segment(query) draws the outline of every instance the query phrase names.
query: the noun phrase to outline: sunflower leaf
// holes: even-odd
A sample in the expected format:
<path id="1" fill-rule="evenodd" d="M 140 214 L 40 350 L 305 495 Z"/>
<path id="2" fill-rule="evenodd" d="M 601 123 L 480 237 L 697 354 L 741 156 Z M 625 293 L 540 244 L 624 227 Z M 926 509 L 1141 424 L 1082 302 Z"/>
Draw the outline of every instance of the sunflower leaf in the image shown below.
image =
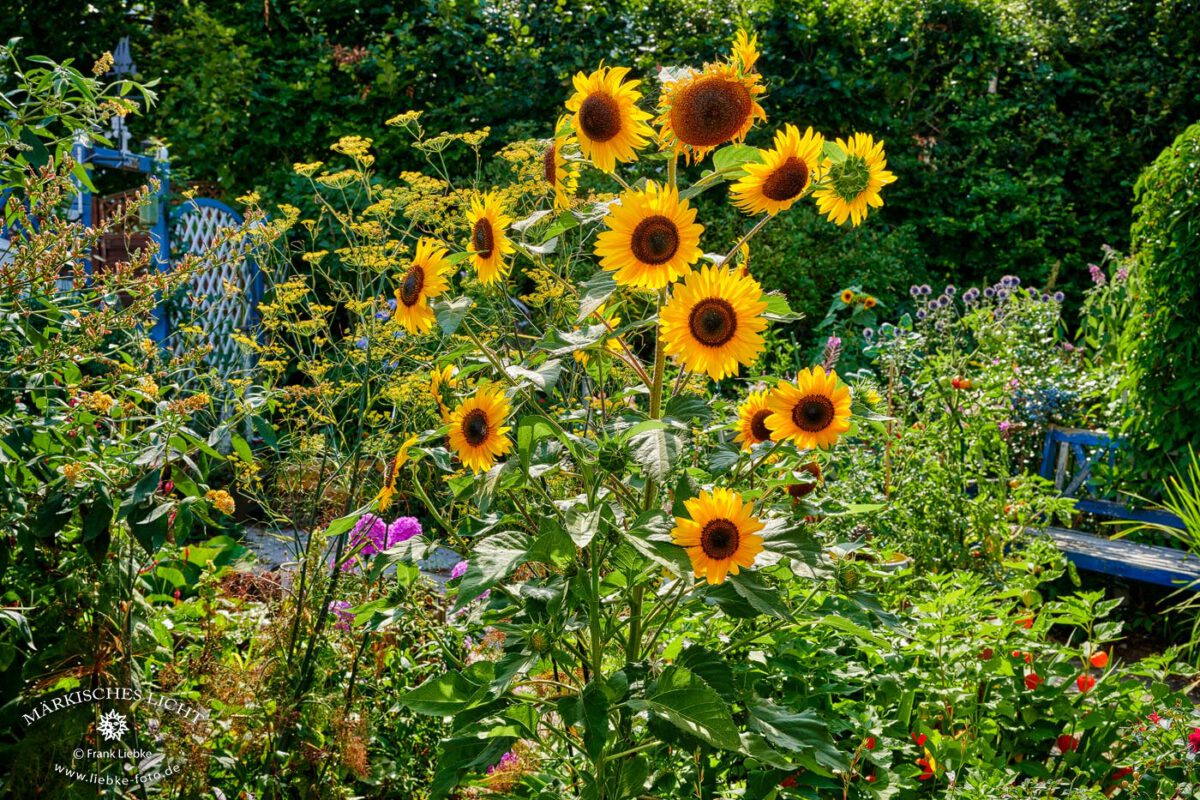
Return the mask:
<path id="1" fill-rule="evenodd" d="M 678 433 L 660 428 L 643 431 L 631 437 L 634 458 L 646 471 L 649 476 L 659 481 L 665 481 L 685 447 L 686 437 Z"/>
<path id="2" fill-rule="evenodd" d="M 630 700 L 629 705 L 637 710 L 646 710 L 664 718 L 681 731 L 698 738 L 717 748 L 734 751 L 739 749 L 741 742 L 729 709 L 719 695 L 700 678 L 688 669 L 672 665 L 667 667 L 659 678 L 653 695 L 645 700 Z"/>

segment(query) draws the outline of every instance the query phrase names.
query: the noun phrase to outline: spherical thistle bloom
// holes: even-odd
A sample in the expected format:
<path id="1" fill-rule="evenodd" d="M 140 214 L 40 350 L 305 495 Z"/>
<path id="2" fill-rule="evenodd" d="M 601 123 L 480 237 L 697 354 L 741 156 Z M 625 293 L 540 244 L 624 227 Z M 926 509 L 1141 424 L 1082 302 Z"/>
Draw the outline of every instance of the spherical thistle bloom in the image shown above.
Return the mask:
<path id="1" fill-rule="evenodd" d="M 924 284 L 919 287 L 921 295 L 925 296 L 929 296 L 932 292 L 931 286 L 927 284 Z"/>
<path id="2" fill-rule="evenodd" d="M 482 472 L 491 468 L 497 457 L 504 455 L 512 448 L 512 441 L 507 435 L 510 430 L 505 424 L 510 408 L 502 388 L 491 389 L 481 386 L 474 396 L 462 402 L 449 416 L 449 445 L 465 466 L 476 472 Z"/>
<path id="3" fill-rule="evenodd" d="M 449 286 L 446 276 L 452 269 L 447 259 L 447 249 L 431 238 L 423 237 L 418 242 L 415 255 L 408 269 L 400 279 L 400 285 L 395 291 L 396 307 L 394 319 L 410 333 L 424 333 L 429 331 L 435 323 L 435 315 L 428 300 L 447 291 Z"/>
<path id="4" fill-rule="evenodd" d="M 636 106 L 642 95 L 637 89 L 641 81 L 623 81 L 630 70 L 624 67 L 601 67 L 587 76 L 582 71 L 574 76 L 573 83 L 576 92 L 566 103 L 566 109 L 572 113 L 571 124 L 578 138 L 581 151 L 599 170 L 612 173 L 618 161 L 624 163 L 636 160 L 638 150 L 644 147 L 655 134 L 647 123 L 651 116 Z"/>
<path id="5" fill-rule="evenodd" d="M 682 282 L 676 284 L 659 317 L 665 352 L 690 371 L 707 373 L 714 381 L 737 373 L 740 365 L 751 365 L 765 346 L 761 333 L 768 325 L 763 315 L 768 307 L 758 281 L 729 267 L 706 266 L 702 270 L 690 273 Z"/>
<path id="6" fill-rule="evenodd" d="M 992 298 L 996 296 L 996 291 L 994 287 L 986 287 L 983 293 L 985 298 Z"/>
<path id="7" fill-rule="evenodd" d="M 512 222 L 512 218 L 507 216 L 498 195 L 493 192 L 489 192 L 472 200 L 467 216 L 472 231 L 466 248 L 471 252 L 471 260 L 482 284 L 487 285 L 507 276 L 510 266 L 505 263 L 505 257 L 515 251 L 505 232 L 505 228 Z"/>
<path id="8" fill-rule="evenodd" d="M 863 329 L 862 334 L 865 340 L 870 341 L 874 338 L 874 330 L 869 327 Z"/>
<path id="9" fill-rule="evenodd" d="M 848 305 L 854 301 L 855 295 L 853 291 L 849 289 L 846 289 L 841 292 L 840 297 L 842 303 Z"/>
<path id="10" fill-rule="evenodd" d="M 810 127 L 802 136 L 796 126 L 789 124 L 775 134 L 773 149 L 759 151 L 761 163 L 747 163 L 742 166 L 745 174 L 731 187 L 732 203 L 747 214 L 756 215 L 765 212 L 773 215 L 790 208 L 812 186 L 812 179 L 819 166 L 824 139 Z"/>
<path id="11" fill-rule="evenodd" d="M 578 171 L 572 163 L 567 161 L 564 155 L 564 149 L 578 144 L 577 139 L 571 135 L 566 117 L 559 120 L 555 136 L 550 141 L 542 157 L 544 178 L 554 195 L 554 205 L 556 209 L 563 210 L 569 209 L 578 187 Z"/>
<path id="12" fill-rule="evenodd" d="M 680 201 L 677 189 L 648 182 L 644 189 L 625 191 L 604 219 L 608 229 L 597 235 L 595 251 L 603 268 L 613 272 L 617 283 L 626 286 L 648 289 L 660 289 L 687 273 L 702 254 L 699 241 L 703 226 L 695 222 L 696 212 L 687 201 Z"/>
<path id="13" fill-rule="evenodd" d="M 1056 303 L 1063 303 L 1065 300 L 1065 293 L 1061 291 L 1056 291 L 1050 298 Z"/>
<path id="14" fill-rule="evenodd" d="M 953 296 L 957 294 L 957 288 L 953 285 L 947 285 L 944 290 L 944 294 L 949 296 Z"/>
<path id="15" fill-rule="evenodd" d="M 771 412 L 767 405 L 767 391 L 758 391 L 750 393 L 738 409 L 738 434 L 734 440 L 740 442 L 743 450 L 750 450 L 753 445 L 771 440 L 771 433 L 764 422 Z"/>
<path id="16" fill-rule="evenodd" d="M 870 134 L 856 133 L 847 141 L 837 138 L 837 144 L 845 153 L 845 158 L 837 162 L 830 160 L 825 165 L 826 178 L 814 193 L 819 211 L 836 224 L 843 224 L 848 218 L 855 227 L 866 218 L 869 207 L 880 207 L 884 204 L 879 190 L 897 179 L 888 169 L 882 141 L 876 142 Z"/>
<path id="17" fill-rule="evenodd" d="M 464 576 L 469 566 L 469 561 L 463 560 L 456 563 L 452 568 L 450 574 L 450 579 L 458 579 Z"/>
<path id="18" fill-rule="evenodd" d="M 840 435 L 850 429 L 851 394 L 849 387 L 842 383 L 835 372 L 828 372 L 819 365 L 799 372 L 795 384 L 781 381 L 768 397 L 768 404 L 773 413 L 765 421 L 774 441 L 792 440 L 801 449 L 828 448 L 836 442 Z"/>
<path id="19" fill-rule="evenodd" d="M 916 312 L 916 319 L 920 321 L 926 319 L 928 313 L 923 309 L 921 309 Z"/>
<path id="20" fill-rule="evenodd" d="M 728 573 L 736 575 L 740 569 L 752 567 L 757 554 L 762 551 L 762 537 L 756 534 L 765 526 L 751 514 L 752 505 L 744 502 L 740 494 L 725 488 L 716 488 L 711 492 L 705 491 L 684 503 L 691 519 L 676 517 L 672 536 L 674 543 L 686 549 L 697 577 L 705 576 L 709 584 L 723 583 Z"/>
<path id="21" fill-rule="evenodd" d="M 766 121 L 766 114 L 757 99 L 765 92 L 759 73 L 744 73 L 738 65 L 727 63 L 707 64 L 703 71 L 690 70 L 677 79 L 665 83 L 659 101 L 660 114 L 655 123 L 660 126 L 659 141 L 664 147 L 685 155 L 689 162 L 698 161 L 718 146 L 731 142 L 742 142 L 756 119 Z"/>
<path id="22" fill-rule="evenodd" d="M 921 295 L 921 291 L 920 286 L 916 285 L 912 285 L 909 290 L 911 296 L 916 297 Z"/>

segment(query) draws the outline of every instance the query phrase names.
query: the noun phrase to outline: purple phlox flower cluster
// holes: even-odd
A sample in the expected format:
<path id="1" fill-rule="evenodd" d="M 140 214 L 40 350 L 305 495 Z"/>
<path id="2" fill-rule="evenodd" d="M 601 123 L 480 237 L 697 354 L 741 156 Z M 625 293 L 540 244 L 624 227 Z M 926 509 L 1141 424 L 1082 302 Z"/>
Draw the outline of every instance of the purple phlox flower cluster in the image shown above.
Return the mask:
<path id="1" fill-rule="evenodd" d="M 328 609 L 335 617 L 336 621 L 334 626 L 336 629 L 348 631 L 355 616 L 349 609 L 351 604 L 347 601 L 343 600 L 337 600 L 330 603 Z"/>
<path id="2" fill-rule="evenodd" d="M 467 560 L 463 560 L 454 565 L 450 573 L 450 579 L 457 579 L 462 577 L 466 572 L 469 566 L 469 562 Z"/>
<path id="3" fill-rule="evenodd" d="M 1107 281 L 1106 275 L 1101 267 L 1095 264 L 1089 264 L 1088 267 L 1091 279 L 1096 286 L 1104 286 Z"/>
<path id="4" fill-rule="evenodd" d="M 519 758 L 515 752 L 510 750 L 503 755 L 497 763 L 488 767 L 487 774 L 492 775 L 499 771 L 514 767 L 519 763 Z"/>
<path id="5" fill-rule="evenodd" d="M 1118 269 L 1114 276 L 1114 282 L 1124 282 L 1128 277 L 1129 273 L 1128 269 L 1123 267 Z"/>
<path id="6" fill-rule="evenodd" d="M 422 533 L 421 523 L 414 517 L 407 516 L 395 519 L 390 525 L 374 514 L 365 514 L 355 525 L 350 534 L 350 548 L 362 548 L 358 551 L 359 557 L 366 558 L 410 539 Z M 342 568 L 347 570 L 352 568 L 352 561 L 347 561 Z"/>

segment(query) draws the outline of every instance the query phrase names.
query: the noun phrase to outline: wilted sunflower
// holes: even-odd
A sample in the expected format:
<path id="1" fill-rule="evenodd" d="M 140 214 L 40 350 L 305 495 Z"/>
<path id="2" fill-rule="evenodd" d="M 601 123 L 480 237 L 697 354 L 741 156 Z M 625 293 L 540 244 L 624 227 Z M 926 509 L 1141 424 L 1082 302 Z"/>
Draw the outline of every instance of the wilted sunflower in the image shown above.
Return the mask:
<path id="1" fill-rule="evenodd" d="M 749 451 L 753 445 L 771 440 L 771 432 L 764 422 L 771 412 L 767 404 L 767 391 L 757 391 L 750 394 L 745 401 L 739 407 L 738 435 L 735 437 L 735 441 L 741 442 L 742 448 Z"/>
<path id="2" fill-rule="evenodd" d="M 395 290 L 396 306 L 394 317 L 409 333 L 424 333 L 431 329 L 435 321 L 435 315 L 429 304 L 429 299 L 445 292 L 449 287 L 445 276 L 451 267 L 446 259 L 447 249 L 432 239 L 422 237 L 418 242 L 415 255 L 409 268 L 401 278 L 399 287 Z"/>
<path id="3" fill-rule="evenodd" d="M 662 288 L 691 269 L 702 253 L 698 245 L 703 226 L 695 222 L 696 212 L 686 201 L 680 201 L 677 189 L 648 182 L 644 189 L 625 191 L 604 219 L 608 229 L 598 234 L 595 251 L 604 269 L 615 272 L 614 279 L 621 285 L 650 289 Z"/>
<path id="4" fill-rule="evenodd" d="M 698 161 L 715 148 L 728 142 L 741 142 L 757 119 L 766 121 L 766 115 L 757 99 L 765 90 L 757 73 L 742 73 L 738 66 L 729 63 L 707 64 L 703 71 L 692 70 L 682 77 L 665 84 L 659 102 L 661 113 L 656 121 L 661 127 L 659 138 L 663 146 L 685 154 L 690 162 Z"/>
<path id="5" fill-rule="evenodd" d="M 815 366 L 807 370 L 800 370 L 795 385 L 782 380 L 768 397 L 768 405 L 772 412 L 765 422 L 775 441 L 792 439 L 797 447 L 804 449 L 825 448 L 833 445 L 841 434 L 850 428 L 851 395 L 849 388 L 840 382 L 835 372 L 826 373 L 823 367 Z"/>
<path id="6" fill-rule="evenodd" d="M 376 498 L 378 512 L 386 511 L 390 506 L 396 490 L 395 488 L 399 472 L 409 458 L 408 451 L 418 442 L 418 435 L 413 435 L 405 440 L 401 445 L 395 457 L 388 461 L 385 471 L 383 484 Z"/>
<path id="7" fill-rule="evenodd" d="M 673 288 L 671 298 L 661 311 L 661 331 L 666 353 L 674 357 L 689 371 L 706 373 L 715 380 L 737 373 L 739 366 L 752 364 L 765 345 L 760 332 L 766 328 L 767 322 L 763 315 L 767 307 L 759 282 L 728 267 L 707 266 L 690 274 Z"/>
<path id="8" fill-rule="evenodd" d="M 478 198 L 473 199 L 466 218 L 473 228 L 466 248 L 471 252 L 471 259 L 482 284 L 488 285 L 508 275 L 509 267 L 504 258 L 514 250 L 505 233 L 505 228 L 512 222 L 512 218 L 507 216 L 497 193 L 489 192 Z"/>
<path id="9" fill-rule="evenodd" d="M 842 224 L 849 218 L 855 227 L 866 218 L 869 207 L 881 207 L 883 203 L 880 193 L 882 187 L 895 181 L 895 175 L 886 169 L 887 164 L 882 141 L 876 143 L 870 134 L 856 133 L 847 142 L 837 138 L 836 143 L 847 155 L 841 162 L 828 161 L 825 166 L 826 178 L 814 193 L 819 211 L 836 224 Z"/>
<path id="10" fill-rule="evenodd" d="M 555 135 L 543 155 L 543 172 L 545 180 L 554 192 L 555 208 L 562 210 L 569 209 L 578 186 L 577 170 L 564 158 L 563 148 L 577 144 L 576 138 L 570 134 L 570 130 L 566 125 L 566 117 L 559 120 Z"/>
<path id="11" fill-rule="evenodd" d="M 710 493 L 706 491 L 684 503 L 691 519 L 676 517 L 672 536 L 674 543 L 686 549 L 697 577 L 705 576 L 709 584 L 723 583 L 728 573 L 738 574 L 741 568 L 751 568 L 758 553 L 762 551 L 762 537 L 755 534 L 765 526 L 751 515 L 751 506 L 745 503 L 740 494 L 725 488 L 716 488 Z"/>
<path id="12" fill-rule="evenodd" d="M 582 72 L 575 74 L 573 81 L 575 93 L 566 103 L 567 110 L 573 112 L 571 122 L 579 141 L 581 151 L 596 167 L 606 172 L 612 172 L 617 162 L 628 162 L 636 160 L 638 150 L 644 147 L 653 136 L 653 131 L 646 122 L 652 116 L 636 106 L 642 95 L 636 89 L 640 81 L 623 82 L 630 69 L 623 67 L 610 68 L 602 67 L 587 75 Z"/>
<path id="13" fill-rule="evenodd" d="M 775 214 L 788 209 L 802 196 L 812 183 L 813 176 L 818 168 L 824 142 L 823 137 L 809 127 L 802 137 L 795 125 L 787 124 L 782 130 L 775 133 L 773 150 L 760 150 L 761 163 L 748 163 L 742 166 L 746 174 L 734 184 L 731 190 L 734 204 L 748 214 L 755 215 L 764 212 Z"/>
<path id="14" fill-rule="evenodd" d="M 512 441 L 507 435 L 510 430 L 505 424 L 510 408 L 502 388 L 491 390 L 481 386 L 474 396 L 462 402 L 449 416 L 449 443 L 464 465 L 477 473 L 490 469 L 497 458 L 508 452 L 512 446 Z"/>

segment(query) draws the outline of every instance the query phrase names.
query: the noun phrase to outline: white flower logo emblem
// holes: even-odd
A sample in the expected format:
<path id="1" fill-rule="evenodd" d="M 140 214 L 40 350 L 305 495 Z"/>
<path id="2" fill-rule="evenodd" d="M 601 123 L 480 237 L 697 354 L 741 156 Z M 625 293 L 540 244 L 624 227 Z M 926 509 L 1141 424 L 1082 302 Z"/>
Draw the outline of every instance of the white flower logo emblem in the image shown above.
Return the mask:
<path id="1" fill-rule="evenodd" d="M 97 727 L 99 732 L 105 741 L 117 740 L 127 732 L 128 728 L 126 717 L 115 709 L 102 715 Z"/>

